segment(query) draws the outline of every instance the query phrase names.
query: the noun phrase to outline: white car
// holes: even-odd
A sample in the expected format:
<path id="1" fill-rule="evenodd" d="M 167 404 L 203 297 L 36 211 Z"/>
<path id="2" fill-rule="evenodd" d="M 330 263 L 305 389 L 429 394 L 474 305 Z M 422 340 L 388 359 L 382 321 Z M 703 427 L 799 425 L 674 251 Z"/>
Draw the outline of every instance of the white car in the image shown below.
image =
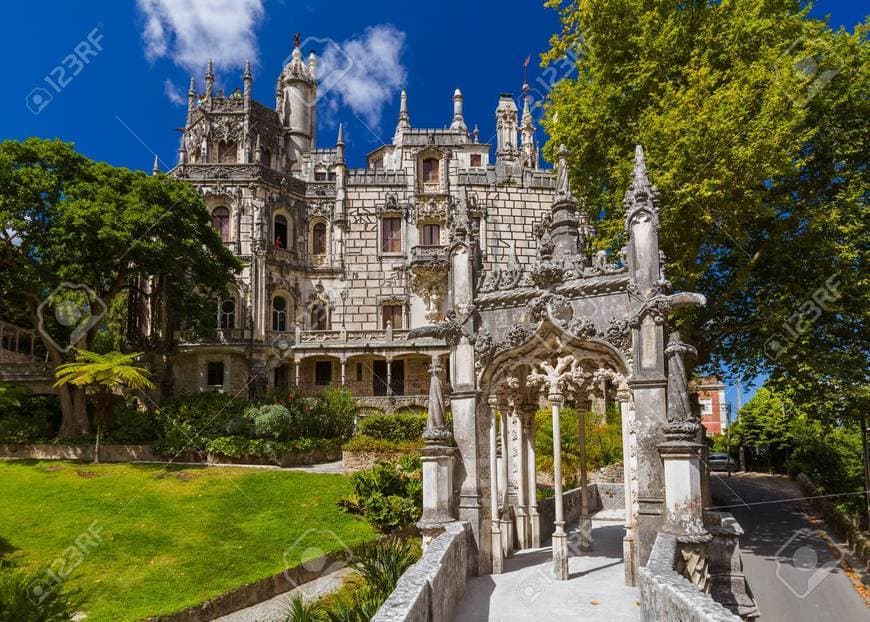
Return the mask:
<path id="1" fill-rule="evenodd" d="M 735 470 L 734 462 L 727 453 L 714 453 L 709 455 L 708 460 L 709 466 L 712 471 L 724 471 L 731 472 Z"/>

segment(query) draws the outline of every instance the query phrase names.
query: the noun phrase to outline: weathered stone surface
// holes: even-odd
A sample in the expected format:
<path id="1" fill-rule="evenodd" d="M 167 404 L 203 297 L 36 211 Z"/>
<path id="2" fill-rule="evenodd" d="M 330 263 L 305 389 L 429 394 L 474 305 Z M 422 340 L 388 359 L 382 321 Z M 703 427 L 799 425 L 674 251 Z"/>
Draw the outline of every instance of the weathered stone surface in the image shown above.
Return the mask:
<path id="1" fill-rule="evenodd" d="M 454 609 L 464 592 L 468 577 L 474 570 L 476 553 L 474 549 L 470 525 L 464 522 L 456 522 L 445 525 L 445 531 L 430 543 L 420 560 L 403 575 L 394 591 L 373 618 L 373 622 L 449 622 L 453 619 Z"/>

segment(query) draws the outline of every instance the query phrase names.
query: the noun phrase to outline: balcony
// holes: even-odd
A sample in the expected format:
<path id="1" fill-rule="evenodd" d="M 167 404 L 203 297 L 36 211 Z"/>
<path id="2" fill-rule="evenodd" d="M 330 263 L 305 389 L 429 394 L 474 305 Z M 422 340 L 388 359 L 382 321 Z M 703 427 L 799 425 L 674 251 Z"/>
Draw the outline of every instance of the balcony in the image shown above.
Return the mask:
<path id="1" fill-rule="evenodd" d="M 413 247 L 412 246 L 410 263 L 412 268 L 416 266 L 426 266 L 435 267 L 443 264 L 446 270 L 446 247 L 443 245 L 418 245 Z"/>
<path id="2" fill-rule="evenodd" d="M 231 345 L 248 343 L 252 337 L 250 329 L 242 328 L 233 328 L 231 329 L 217 329 L 214 338 L 205 338 L 198 336 L 191 330 L 182 331 L 179 337 L 180 342 L 184 345 L 199 344 L 226 344 Z"/>

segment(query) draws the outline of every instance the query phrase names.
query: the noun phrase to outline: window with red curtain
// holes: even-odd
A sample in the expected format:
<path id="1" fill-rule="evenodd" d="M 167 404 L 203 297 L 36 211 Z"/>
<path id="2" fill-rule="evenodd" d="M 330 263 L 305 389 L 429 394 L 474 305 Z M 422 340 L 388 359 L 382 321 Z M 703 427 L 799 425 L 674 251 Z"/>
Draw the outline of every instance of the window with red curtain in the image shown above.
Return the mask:
<path id="1" fill-rule="evenodd" d="M 401 219 L 396 217 L 382 218 L 382 252 L 401 252 L 402 248 L 401 243 Z"/>
<path id="2" fill-rule="evenodd" d="M 218 233 L 223 243 L 228 242 L 230 237 L 229 226 L 229 210 L 225 207 L 221 206 L 216 208 L 212 211 L 213 223 L 213 227 Z"/>

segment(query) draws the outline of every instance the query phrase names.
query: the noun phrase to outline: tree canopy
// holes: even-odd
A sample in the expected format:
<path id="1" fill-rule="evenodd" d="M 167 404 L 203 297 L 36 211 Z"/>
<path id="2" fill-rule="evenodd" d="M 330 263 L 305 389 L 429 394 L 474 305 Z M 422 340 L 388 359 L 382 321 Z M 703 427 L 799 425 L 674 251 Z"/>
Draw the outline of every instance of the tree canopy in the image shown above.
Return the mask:
<path id="1" fill-rule="evenodd" d="M 211 218 L 197 190 L 184 182 L 95 162 L 77 153 L 70 143 L 32 138 L 22 142 L 4 141 L 0 146 L 0 316 L 42 329 L 43 340 L 55 365 L 64 362 L 73 345 L 86 350 L 101 332 L 115 333 L 105 340 L 108 350 L 135 334 L 125 319 L 126 302 L 131 291 L 141 301 L 150 302 L 152 331 L 159 341 L 183 323 L 203 331 L 213 330 L 216 321 L 215 302 L 226 292 L 241 264 L 223 244 L 211 225 Z M 72 435 L 87 432 L 81 392 L 67 386 L 60 392 L 65 421 L 60 433 Z"/>
<path id="2" fill-rule="evenodd" d="M 809 6 L 796 0 L 688 0 L 584 0 L 580 2 L 547 1 L 546 5 L 560 11 L 562 26 L 542 60 L 546 65 L 573 51 L 578 73 L 557 83 L 545 105 L 545 125 L 550 137 L 544 151 L 552 158 L 559 144 L 568 146 L 575 194 L 582 196 L 603 248 L 615 250 L 624 245 L 622 197 L 629 183 L 634 144 L 643 144 L 652 180 L 661 191 L 661 239 L 670 279 L 678 289 L 704 292 L 709 305 L 679 319 L 681 331 L 696 343 L 707 366 L 732 371 L 748 379 L 763 374 L 812 400 L 834 390 L 839 393 L 825 405 L 836 416 L 855 415 L 867 401 L 868 338 L 864 327 L 868 306 L 867 231 L 868 72 L 867 21 L 850 33 L 808 16 Z"/>

